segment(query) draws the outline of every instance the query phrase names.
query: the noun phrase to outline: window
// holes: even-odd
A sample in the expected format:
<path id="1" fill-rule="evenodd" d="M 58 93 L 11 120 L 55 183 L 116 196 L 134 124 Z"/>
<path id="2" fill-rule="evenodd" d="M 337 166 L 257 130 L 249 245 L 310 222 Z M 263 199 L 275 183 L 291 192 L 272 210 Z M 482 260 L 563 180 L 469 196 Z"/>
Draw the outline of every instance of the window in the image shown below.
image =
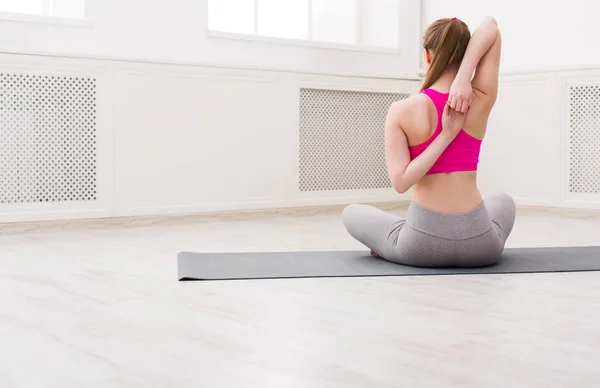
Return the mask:
<path id="1" fill-rule="evenodd" d="M 0 0 L 0 12 L 5 13 L 19 14 L 46 17 L 53 17 L 67 19 L 85 19 L 85 0 Z"/>
<path id="2" fill-rule="evenodd" d="M 208 0 L 208 27 L 210 31 L 255 36 L 289 39 L 337 44 L 383 48 L 397 50 L 399 45 L 400 20 L 402 0 Z"/>

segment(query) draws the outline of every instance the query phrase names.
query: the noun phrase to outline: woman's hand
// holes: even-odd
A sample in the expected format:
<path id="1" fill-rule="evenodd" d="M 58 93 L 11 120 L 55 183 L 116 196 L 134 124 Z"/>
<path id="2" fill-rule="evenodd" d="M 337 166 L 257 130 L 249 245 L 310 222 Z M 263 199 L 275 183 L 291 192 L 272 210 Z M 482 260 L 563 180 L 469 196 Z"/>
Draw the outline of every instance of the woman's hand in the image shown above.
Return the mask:
<path id="1" fill-rule="evenodd" d="M 458 76 L 453 82 L 449 92 L 448 105 L 453 109 L 457 111 L 462 113 L 466 113 L 471 104 L 473 92 L 470 80 L 464 80 Z"/>
<path id="2" fill-rule="evenodd" d="M 462 128 L 465 120 L 466 114 L 450 108 L 448 104 L 446 104 L 443 112 L 442 119 L 442 133 L 446 135 L 449 139 L 453 140 L 458 134 Z"/>

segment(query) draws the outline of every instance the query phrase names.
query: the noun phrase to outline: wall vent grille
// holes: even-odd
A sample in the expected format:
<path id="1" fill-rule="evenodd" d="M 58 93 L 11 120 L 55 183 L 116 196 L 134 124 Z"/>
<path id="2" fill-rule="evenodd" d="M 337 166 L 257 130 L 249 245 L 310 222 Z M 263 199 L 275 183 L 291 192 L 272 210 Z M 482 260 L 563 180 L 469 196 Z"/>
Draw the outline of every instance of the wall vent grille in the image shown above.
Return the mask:
<path id="1" fill-rule="evenodd" d="M 0 73 L 0 204 L 90 201 L 97 200 L 97 152 L 96 79 L 85 77 L 53 76 L 48 75 Z"/>
<path id="2" fill-rule="evenodd" d="M 568 129 L 569 145 L 568 149 L 569 161 L 569 192 L 576 194 L 600 194 L 600 84 L 576 85 L 569 87 L 569 114 Z"/>
<path id="3" fill-rule="evenodd" d="M 299 188 L 302 192 L 370 189 L 390 188 L 391 186 L 386 170 L 384 152 L 384 127 L 387 110 L 392 102 L 409 97 L 406 93 L 385 93 L 316 89 L 304 89 L 300 89 L 299 177 Z"/>

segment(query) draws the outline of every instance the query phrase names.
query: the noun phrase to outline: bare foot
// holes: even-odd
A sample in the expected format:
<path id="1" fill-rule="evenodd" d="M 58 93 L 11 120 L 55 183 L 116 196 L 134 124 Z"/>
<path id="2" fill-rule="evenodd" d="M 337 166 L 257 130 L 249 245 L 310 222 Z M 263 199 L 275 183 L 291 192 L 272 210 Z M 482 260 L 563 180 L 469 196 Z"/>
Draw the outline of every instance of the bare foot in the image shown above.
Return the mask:
<path id="1" fill-rule="evenodd" d="M 375 257 L 377 258 L 381 258 L 381 256 L 372 250 L 371 250 L 370 254 Z"/>

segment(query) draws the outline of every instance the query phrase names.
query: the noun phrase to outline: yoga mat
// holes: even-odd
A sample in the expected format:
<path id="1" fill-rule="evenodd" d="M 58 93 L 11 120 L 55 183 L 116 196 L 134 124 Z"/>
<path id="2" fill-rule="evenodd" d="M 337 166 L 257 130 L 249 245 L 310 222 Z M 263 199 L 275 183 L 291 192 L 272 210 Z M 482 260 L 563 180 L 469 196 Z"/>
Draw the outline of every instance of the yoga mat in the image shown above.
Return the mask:
<path id="1" fill-rule="evenodd" d="M 183 252 L 178 255 L 178 272 L 179 280 L 217 280 L 340 277 L 408 276 L 425 275 L 478 274 L 528 273 L 555 272 L 600 271 L 600 246 L 592 247 L 519 248 L 515 249 L 506 249 L 500 262 L 493 266 L 472 269 L 464 268 L 433 269 L 404 266 L 370 256 L 368 251 L 326 251 L 231 253 L 199 253 Z"/>

